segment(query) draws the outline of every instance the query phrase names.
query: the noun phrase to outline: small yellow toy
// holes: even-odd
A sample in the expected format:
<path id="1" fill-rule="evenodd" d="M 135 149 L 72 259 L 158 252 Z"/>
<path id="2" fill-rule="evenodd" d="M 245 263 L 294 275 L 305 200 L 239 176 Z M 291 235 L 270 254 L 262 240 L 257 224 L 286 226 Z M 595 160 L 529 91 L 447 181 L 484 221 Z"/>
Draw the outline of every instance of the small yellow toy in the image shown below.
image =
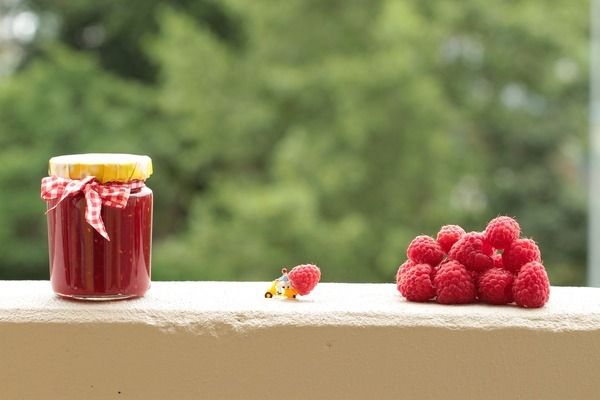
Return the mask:
<path id="1" fill-rule="evenodd" d="M 270 288 L 265 292 L 264 297 L 267 298 L 272 298 L 275 296 L 280 296 L 289 299 L 295 299 L 299 295 L 308 295 L 320 280 L 321 274 L 320 270 L 316 265 L 310 264 L 303 264 L 295 267 L 288 273 L 287 267 L 281 268 L 282 275 L 278 278 L 272 281 Z"/>
<path id="2" fill-rule="evenodd" d="M 296 298 L 298 293 L 295 289 L 291 287 L 288 276 L 288 271 L 285 267 L 281 269 L 282 276 L 274 280 L 271 285 L 269 289 L 265 292 L 264 297 L 267 298 L 271 298 L 277 295 L 282 296 L 289 299 Z"/>

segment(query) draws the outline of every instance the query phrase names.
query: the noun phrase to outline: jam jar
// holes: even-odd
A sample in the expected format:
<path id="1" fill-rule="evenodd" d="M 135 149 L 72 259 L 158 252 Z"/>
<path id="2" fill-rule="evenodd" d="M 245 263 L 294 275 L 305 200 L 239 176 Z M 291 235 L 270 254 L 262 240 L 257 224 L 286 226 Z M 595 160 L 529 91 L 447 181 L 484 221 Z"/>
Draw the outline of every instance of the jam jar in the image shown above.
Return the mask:
<path id="1" fill-rule="evenodd" d="M 50 276 L 52 288 L 60 296 L 83 300 L 114 300 L 143 296 L 150 286 L 153 202 L 153 192 L 144 183 L 152 173 L 152 162 L 148 156 L 125 154 L 78 154 L 50 158 L 49 164 L 49 176 L 42 180 L 42 197 L 47 203 L 47 212 Z"/>

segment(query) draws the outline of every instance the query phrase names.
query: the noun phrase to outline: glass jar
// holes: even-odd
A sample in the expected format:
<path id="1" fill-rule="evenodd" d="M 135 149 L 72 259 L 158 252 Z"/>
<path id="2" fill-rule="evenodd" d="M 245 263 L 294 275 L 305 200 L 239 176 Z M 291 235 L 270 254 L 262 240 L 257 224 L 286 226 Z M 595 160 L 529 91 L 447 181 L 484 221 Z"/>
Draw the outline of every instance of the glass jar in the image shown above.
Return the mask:
<path id="1" fill-rule="evenodd" d="M 42 180 L 42 198 L 47 201 L 47 213 L 50 271 L 50 279 L 54 292 L 61 296 L 83 300 L 112 300 L 143 296 L 150 286 L 153 201 L 153 192 L 143 183 L 152 174 L 152 163 L 150 157 L 125 154 L 81 154 L 51 158 L 49 164 L 49 177 Z"/>

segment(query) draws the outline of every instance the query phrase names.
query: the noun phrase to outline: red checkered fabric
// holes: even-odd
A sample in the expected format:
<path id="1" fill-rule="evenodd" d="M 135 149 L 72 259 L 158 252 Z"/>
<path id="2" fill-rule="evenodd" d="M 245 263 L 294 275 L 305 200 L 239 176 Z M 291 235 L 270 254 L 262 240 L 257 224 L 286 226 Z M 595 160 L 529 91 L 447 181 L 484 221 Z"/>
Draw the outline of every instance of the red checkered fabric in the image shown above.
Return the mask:
<path id="1" fill-rule="evenodd" d="M 51 211 L 59 205 L 63 200 L 69 196 L 83 193 L 86 201 L 86 206 L 85 219 L 97 232 L 107 240 L 110 240 L 105 228 L 101 215 L 101 206 L 106 206 L 120 208 L 124 208 L 127 204 L 131 190 L 144 187 L 144 181 L 135 181 L 124 183 L 108 183 L 102 184 L 96 181 L 95 177 L 90 176 L 80 180 L 75 180 L 52 176 L 42 178 L 41 189 L 41 198 L 47 201 L 59 198 L 57 203 L 51 208 L 47 212 Z"/>

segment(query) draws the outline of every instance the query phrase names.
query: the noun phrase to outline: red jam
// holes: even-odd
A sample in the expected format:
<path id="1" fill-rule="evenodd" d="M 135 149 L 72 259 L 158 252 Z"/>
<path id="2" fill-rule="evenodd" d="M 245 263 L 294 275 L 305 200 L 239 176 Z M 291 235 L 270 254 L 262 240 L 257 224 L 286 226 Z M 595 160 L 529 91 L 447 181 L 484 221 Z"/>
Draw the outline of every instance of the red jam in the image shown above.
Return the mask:
<path id="1" fill-rule="evenodd" d="M 153 195 L 148 187 L 132 190 L 125 209 L 103 206 L 100 213 L 111 241 L 106 240 L 85 221 L 86 203 L 82 193 L 65 198 L 54 210 L 47 213 L 50 263 L 50 278 L 54 291 L 61 296 L 83 299 L 114 299 L 143 296 L 150 286 Z M 48 201 L 48 208 L 53 207 L 59 200 Z"/>

